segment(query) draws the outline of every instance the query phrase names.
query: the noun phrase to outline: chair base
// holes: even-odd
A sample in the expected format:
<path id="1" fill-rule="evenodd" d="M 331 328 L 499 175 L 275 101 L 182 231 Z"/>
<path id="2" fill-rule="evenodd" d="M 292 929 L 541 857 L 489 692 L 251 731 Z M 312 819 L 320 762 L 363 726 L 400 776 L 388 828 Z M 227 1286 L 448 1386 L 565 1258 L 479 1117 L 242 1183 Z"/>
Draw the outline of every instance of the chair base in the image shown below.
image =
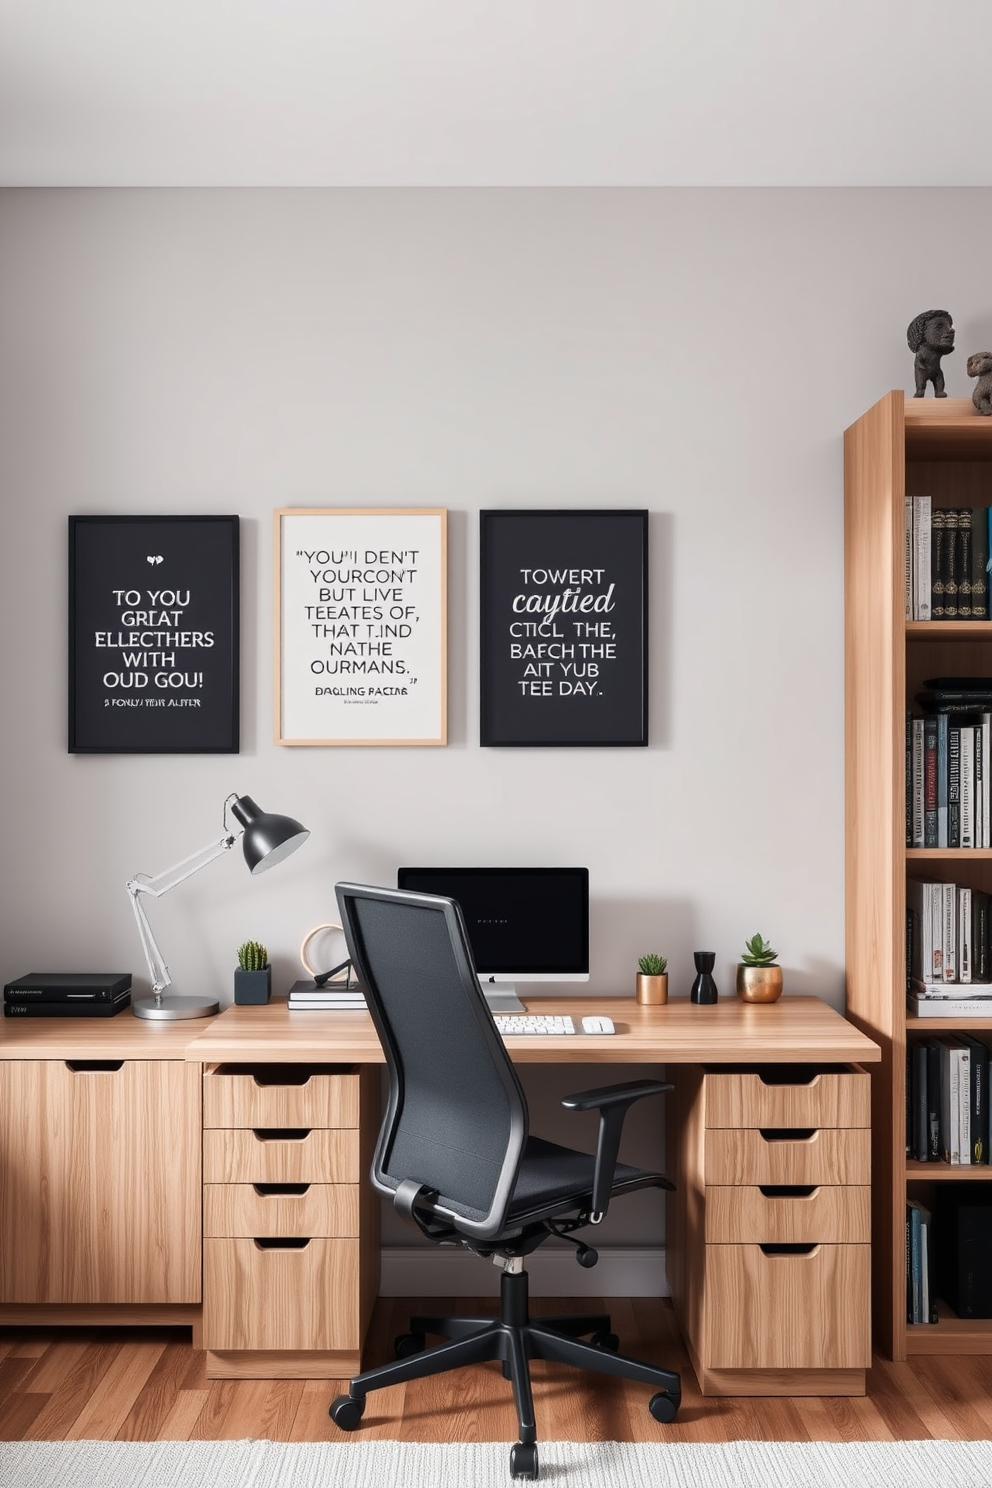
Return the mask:
<path id="1" fill-rule="evenodd" d="M 658 1393 L 648 1402 L 651 1413 L 659 1422 L 673 1420 L 681 1400 L 680 1375 L 630 1358 L 615 1351 L 616 1340 L 607 1313 L 530 1318 L 528 1272 L 502 1274 L 499 1318 L 455 1318 L 423 1315 L 411 1318 L 410 1332 L 397 1339 L 397 1360 L 354 1376 L 347 1394 L 334 1401 L 328 1412 L 342 1430 L 356 1430 L 364 1411 L 366 1396 L 375 1389 L 433 1375 L 476 1363 L 500 1360 L 513 1388 L 520 1440 L 511 1453 L 510 1470 L 513 1477 L 537 1477 L 536 1427 L 529 1369 L 530 1359 L 542 1359 L 652 1384 Z M 449 1340 L 434 1348 L 425 1349 L 426 1334 L 438 1334 Z"/>

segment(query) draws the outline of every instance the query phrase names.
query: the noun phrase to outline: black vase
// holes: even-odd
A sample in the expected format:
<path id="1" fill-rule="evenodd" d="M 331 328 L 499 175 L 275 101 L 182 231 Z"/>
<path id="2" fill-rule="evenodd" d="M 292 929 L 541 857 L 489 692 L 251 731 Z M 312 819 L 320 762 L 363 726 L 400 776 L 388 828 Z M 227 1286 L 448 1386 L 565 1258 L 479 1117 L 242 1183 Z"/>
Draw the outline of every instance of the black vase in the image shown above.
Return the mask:
<path id="1" fill-rule="evenodd" d="M 717 1003 L 718 993 L 712 974 L 716 953 L 707 951 L 694 953 L 694 962 L 697 973 L 692 985 L 690 996 L 690 1001 L 699 1005 Z"/>

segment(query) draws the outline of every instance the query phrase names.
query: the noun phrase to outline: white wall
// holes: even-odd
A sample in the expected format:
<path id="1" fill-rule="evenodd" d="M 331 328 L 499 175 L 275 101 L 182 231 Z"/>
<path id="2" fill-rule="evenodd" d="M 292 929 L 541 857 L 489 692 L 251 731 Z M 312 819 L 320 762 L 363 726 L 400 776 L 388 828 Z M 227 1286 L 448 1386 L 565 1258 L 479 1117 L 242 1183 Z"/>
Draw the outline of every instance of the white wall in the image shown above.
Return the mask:
<path id="1" fill-rule="evenodd" d="M 944 363 L 950 394 L 969 395 L 966 355 L 992 346 L 987 246 L 992 196 L 984 191 L 7 191 L 0 194 L 0 436 L 4 867 L 0 973 L 87 966 L 145 973 L 123 883 L 136 869 L 154 874 L 219 833 L 221 801 L 233 789 L 305 820 L 313 834 L 305 849 L 256 883 L 228 859 L 150 909 L 178 990 L 212 990 L 229 1000 L 235 947 L 248 936 L 271 947 L 278 984 L 293 980 L 302 933 L 332 913 L 336 877 L 391 883 L 399 862 L 587 863 L 593 893 L 591 995 L 631 991 L 639 953 L 667 953 L 673 994 L 688 991 L 693 948 L 717 948 L 717 985 L 727 997 L 742 940 L 759 929 L 779 948 L 788 992 L 843 1002 L 842 429 L 890 387 L 913 385 L 904 327 L 919 310 L 945 306 L 955 316 L 959 350 Z M 281 505 L 442 505 L 450 511 L 449 747 L 442 749 L 281 749 L 273 744 L 272 510 Z M 240 513 L 242 517 L 242 756 L 71 756 L 66 753 L 66 517 L 71 513 Z M 531 505 L 647 507 L 651 513 L 651 747 L 639 750 L 480 750 L 478 743 L 477 510 Z M 614 1229 L 632 1243 L 658 1231 L 651 1198 Z M 660 1161 L 653 1120 L 640 1118 L 630 1155 Z M 535 1070 L 528 1079 L 535 1106 L 552 1102 Z"/>

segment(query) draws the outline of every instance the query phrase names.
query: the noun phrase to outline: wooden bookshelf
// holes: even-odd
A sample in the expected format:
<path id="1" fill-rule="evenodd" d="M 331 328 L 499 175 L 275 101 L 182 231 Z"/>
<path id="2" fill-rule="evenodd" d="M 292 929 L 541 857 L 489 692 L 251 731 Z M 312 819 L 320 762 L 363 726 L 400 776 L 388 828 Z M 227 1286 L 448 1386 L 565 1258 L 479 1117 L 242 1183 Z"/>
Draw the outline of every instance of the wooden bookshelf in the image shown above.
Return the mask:
<path id="1" fill-rule="evenodd" d="M 905 920 L 907 875 L 963 883 L 992 892 L 992 850 L 908 850 L 905 846 L 905 713 L 923 679 L 932 675 L 992 675 L 992 621 L 906 621 L 904 583 L 904 496 L 928 493 L 936 506 L 992 506 L 992 420 L 978 416 L 970 399 L 913 399 L 896 390 L 883 397 L 845 432 L 846 967 L 848 1016 L 882 1046 L 884 1060 L 873 1080 L 873 1294 L 876 1345 L 897 1361 L 921 1353 L 992 1353 L 992 1320 L 963 1320 L 941 1307 L 937 1324 L 908 1325 L 905 1316 L 905 1209 L 907 1197 L 930 1198 L 942 1181 L 992 1181 L 992 1169 L 907 1161 L 905 1146 L 905 1077 L 907 1036 L 965 1030 L 992 1035 L 991 1018 L 917 1019 L 906 1014 Z"/>

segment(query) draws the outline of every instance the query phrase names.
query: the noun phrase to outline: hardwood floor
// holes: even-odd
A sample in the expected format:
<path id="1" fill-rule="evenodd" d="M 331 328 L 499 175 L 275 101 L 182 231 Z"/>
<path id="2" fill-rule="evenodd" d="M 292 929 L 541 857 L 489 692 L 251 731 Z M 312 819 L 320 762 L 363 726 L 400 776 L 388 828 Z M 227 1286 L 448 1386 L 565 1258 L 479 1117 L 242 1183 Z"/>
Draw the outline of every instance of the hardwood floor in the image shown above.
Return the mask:
<path id="1" fill-rule="evenodd" d="M 648 1415 L 646 1387 L 538 1363 L 533 1368 L 538 1434 L 544 1440 L 634 1440 L 713 1441 L 737 1439 L 820 1440 L 909 1439 L 983 1439 L 992 1435 L 992 1359 L 980 1356 L 917 1358 L 899 1365 L 876 1359 L 864 1398 L 703 1399 L 698 1392 L 667 1300 L 610 1300 L 604 1304 L 626 1351 L 682 1372 L 684 1399 L 676 1422 L 661 1427 Z M 201 1354 L 192 1351 L 187 1330 L 0 1329 L 0 1440 L 119 1439 L 123 1440 L 268 1438 L 287 1441 L 337 1440 L 326 1407 L 339 1389 L 330 1381 L 207 1381 Z M 375 1393 L 369 1401 L 360 1437 L 409 1440 L 515 1440 L 516 1426 L 510 1390 L 497 1365 L 485 1365 Z M 404 1330 L 410 1311 L 455 1310 L 491 1311 L 492 1304 L 469 1299 L 382 1299 L 376 1309 L 367 1354 L 369 1364 L 391 1357 L 393 1337 Z M 588 1310 L 600 1304 L 590 1298 L 547 1302 L 544 1311 Z"/>

